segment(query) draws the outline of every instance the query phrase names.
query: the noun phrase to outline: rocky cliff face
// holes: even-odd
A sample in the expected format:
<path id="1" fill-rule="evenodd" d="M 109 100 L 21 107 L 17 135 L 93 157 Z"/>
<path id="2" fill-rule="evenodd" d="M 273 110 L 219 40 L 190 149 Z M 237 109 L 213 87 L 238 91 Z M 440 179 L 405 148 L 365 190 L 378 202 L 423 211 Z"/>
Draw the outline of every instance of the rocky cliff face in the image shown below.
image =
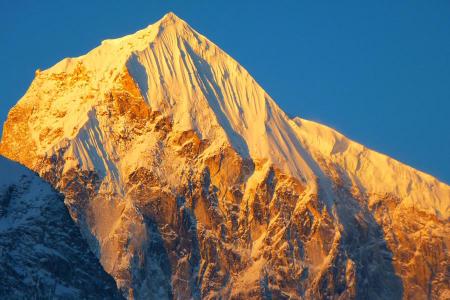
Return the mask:
<path id="1" fill-rule="evenodd" d="M 124 295 L 131 299 L 162 298 L 305 299 L 444 299 L 449 296 L 449 225 L 450 187 L 434 178 L 357 144 L 329 128 L 300 118 L 289 119 L 270 97 L 239 64 L 173 14 L 168 14 L 162 20 L 130 36 L 106 41 L 84 56 L 64 60 L 48 70 L 38 73 L 27 93 L 10 112 L 4 127 L 0 153 L 33 169 L 65 195 L 65 204 L 106 271 L 113 276 Z"/>
<path id="2" fill-rule="evenodd" d="M 0 298 L 7 299 L 122 299 L 114 281 L 104 270 L 82 237 L 78 228 L 71 218 L 63 202 L 63 197 L 37 175 L 19 164 L 0 157 Z"/>

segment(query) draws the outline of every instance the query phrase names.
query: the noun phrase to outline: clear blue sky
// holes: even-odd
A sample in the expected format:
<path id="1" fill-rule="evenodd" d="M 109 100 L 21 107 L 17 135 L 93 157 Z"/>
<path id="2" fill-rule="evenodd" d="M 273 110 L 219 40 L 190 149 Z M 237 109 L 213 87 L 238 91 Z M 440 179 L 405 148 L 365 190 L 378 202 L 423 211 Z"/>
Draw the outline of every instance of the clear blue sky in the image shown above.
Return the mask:
<path id="1" fill-rule="evenodd" d="M 25 92 L 31 81 L 37 68 L 45 69 L 67 56 L 78 56 L 97 46 L 103 39 L 123 36 L 153 23 L 170 10 L 186 20 L 192 27 L 212 40 L 242 64 L 289 115 L 315 120 L 331 126 L 353 139 L 450 183 L 450 1 L 270 1 L 36 1 L 28 0 L 12 1 L 0 0 L 0 64 L 2 68 L 0 75 L 0 122 L 4 122 L 7 112 Z"/>

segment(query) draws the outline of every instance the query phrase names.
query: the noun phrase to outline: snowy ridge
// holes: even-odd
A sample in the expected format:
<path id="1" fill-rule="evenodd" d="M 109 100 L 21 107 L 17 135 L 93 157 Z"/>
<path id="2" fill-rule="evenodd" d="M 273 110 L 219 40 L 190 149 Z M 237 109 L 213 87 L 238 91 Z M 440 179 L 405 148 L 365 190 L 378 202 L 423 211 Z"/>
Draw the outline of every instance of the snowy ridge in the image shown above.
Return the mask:
<path id="1" fill-rule="evenodd" d="M 336 131 L 326 126 L 296 117 L 292 122 L 300 140 L 307 147 L 309 152 L 314 153 L 319 157 L 326 157 L 346 172 L 351 184 L 358 187 L 362 193 L 380 195 L 391 193 L 403 199 L 402 205 L 422 209 L 443 219 L 448 219 L 450 215 L 450 187 L 432 176 L 412 168 L 384 155 L 369 149 L 358 143 L 352 141 Z"/>

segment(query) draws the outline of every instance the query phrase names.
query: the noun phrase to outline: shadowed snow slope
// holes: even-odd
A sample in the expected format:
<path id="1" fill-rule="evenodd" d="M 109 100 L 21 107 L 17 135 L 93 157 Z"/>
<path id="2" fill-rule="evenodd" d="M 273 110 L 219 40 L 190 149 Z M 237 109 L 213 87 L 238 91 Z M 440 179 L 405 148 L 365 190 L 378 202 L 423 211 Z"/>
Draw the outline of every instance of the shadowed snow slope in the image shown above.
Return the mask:
<path id="1" fill-rule="evenodd" d="M 444 297 L 448 294 L 448 224 L 450 209 L 450 187 L 436 179 L 354 142 L 328 127 L 298 118 L 290 119 L 249 74 L 246 70 L 214 44 L 170 12 L 156 23 L 131 35 L 105 42 L 82 57 L 65 59 L 49 69 L 38 73 L 27 92 L 10 112 L 4 127 L 0 153 L 36 171 L 66 196 L 66 205 L 107 272 L 113 276 L 125 295 L 130 298 L 160 297 L 164 298 L 267 297 L 319 298 L 336 297 L 375 298 Z"/>
<path id="2" fill-rule="evenodd" d="M 17 163 L 8 160 L 0 156 L 0 298 L 5 299 L 92 299 L 96 298 L 111 299 L 120 299 L 120 295 L 112 278 L 104 271 L 93 253 L 89 249 L 63 203 L 63 197 L 36 174 Z"/>

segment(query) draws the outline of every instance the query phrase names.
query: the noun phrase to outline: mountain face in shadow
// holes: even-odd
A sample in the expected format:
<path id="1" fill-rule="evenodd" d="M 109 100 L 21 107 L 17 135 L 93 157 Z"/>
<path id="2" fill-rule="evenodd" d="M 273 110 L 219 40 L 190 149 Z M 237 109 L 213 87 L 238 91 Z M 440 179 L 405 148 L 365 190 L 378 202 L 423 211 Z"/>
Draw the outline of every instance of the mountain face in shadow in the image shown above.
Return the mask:
<path id="1" fill-rule="evenodd" d="M 123 295 L 130 299 L 402 299 L 444 299 L 450 295 L 448 269 L 450 187 L 430 176 L 354 142 L 330 128 L 301 118 L 290 119 L 246 70 L 214 44 L 172 13 L 155 23 L 131 35 L 105 42 L 82 57 L 65 59 L 49 69 L 38 73 L 27 92 L 10 112 L 4 127 L 0 153 L 32 169 L 64 195 L 66 204 L 71 216 L 106 272 L 114 278 Z"/>
<path id="2" fill-rule="evenodd" d="M 106 273 L 95 256 L 90 250 L 79 229 L 71 218 L 64 204 L 63 196 L 56 191 L 47 183 L 25 167 L 0 156 L 0 299 L 122 299 L 113 278 Z"/>

